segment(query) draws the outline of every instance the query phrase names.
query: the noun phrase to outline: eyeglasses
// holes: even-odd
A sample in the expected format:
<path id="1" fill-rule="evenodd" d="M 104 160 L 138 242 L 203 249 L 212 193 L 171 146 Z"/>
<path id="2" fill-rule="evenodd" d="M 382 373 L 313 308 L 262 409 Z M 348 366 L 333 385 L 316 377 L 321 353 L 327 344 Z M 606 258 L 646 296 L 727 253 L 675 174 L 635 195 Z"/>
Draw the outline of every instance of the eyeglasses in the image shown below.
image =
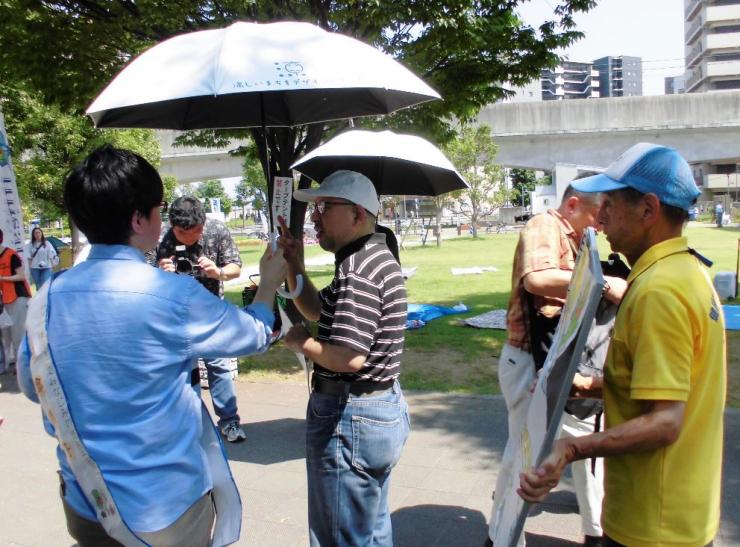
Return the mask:
<path id="1" fill-rule="evenodd" d="M 327 209 L 327 205 L 338 205 L 353 206 L 356 204 L 344 202 L 323 201 L 321 202 L 316 202 L 311 208 L 311 215 L 315 210 L 320 216 L 324 214 Z"/>
<path id="2" fill-rule="evenodd" d="M 160 203 L 159 208 L 160 206 L 160 212 L 163 214 L 165 214 L 168 210 L 169 205 L 167 201 L 165 200 L 164 200 Z"/>

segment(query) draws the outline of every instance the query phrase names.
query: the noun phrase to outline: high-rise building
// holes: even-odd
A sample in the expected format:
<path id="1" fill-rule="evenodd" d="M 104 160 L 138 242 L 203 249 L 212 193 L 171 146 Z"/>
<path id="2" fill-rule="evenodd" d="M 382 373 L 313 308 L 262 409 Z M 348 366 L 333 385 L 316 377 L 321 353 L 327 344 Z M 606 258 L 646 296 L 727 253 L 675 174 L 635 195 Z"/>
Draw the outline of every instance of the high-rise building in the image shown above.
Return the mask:
<path id="1" fill-rule="evenodd" d="M 597 70 L 599 75 L 599 92 L 601 97 L 642 96 L 642 62 L 640 57 L 624 56 L 613 57 L 608 56 L 593 60 L 593 68 Z"/>
<path id="2" fill-rule="evenodd" d="M 686 80 L 684 75 L 677 75 L 677 76 L 664 77 L 664 94 L 668 95 L 673 94 L 678 94 L 686 92 L 685 87 Z"/>
<path id="3" fill-rule="evenodd" d="M 593 67 L 591 63 L 565 61 L 553 69 L 542 69 L 541 75 L 542 100 L 562 100 L 592 98 L 600 98 L 599 87 L 599 73 Z"/>
<path id="4" fill-rule="evenodd" d="M 686 92 L 701 92 L 740 89 L 740 0 L 684 0 L 685 24 Z"/>

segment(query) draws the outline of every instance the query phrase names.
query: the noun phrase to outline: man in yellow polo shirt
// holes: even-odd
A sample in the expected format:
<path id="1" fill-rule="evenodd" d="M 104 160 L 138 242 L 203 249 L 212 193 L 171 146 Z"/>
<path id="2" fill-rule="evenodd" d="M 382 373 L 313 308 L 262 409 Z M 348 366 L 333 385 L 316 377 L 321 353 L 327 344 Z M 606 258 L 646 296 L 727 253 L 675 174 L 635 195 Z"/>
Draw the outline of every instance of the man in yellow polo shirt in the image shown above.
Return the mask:
<path id="1" fill-rule="evenodd" d="M 538 469 L 521 475 L 519 493 L 526 501 L 539 502 L 558 482 L 563 469 L 570 461 L 599 456 L 606 457 L 605 494 L 602 521 L 607 546 L 704 546 L 711 542 L 719 527 L 722 455 L 723 415 L 726 387 L 724 320 L 720 303 L 700 255 L 689 248 L 682 234 L 689 208 L 699 194 L 688 164 L 675 150 L 642 142 L 629 149 L 602 174 L 572 183 L 580 192 L 605 192 L 604 202 L 598 216 L 613 250 L 625 255 L 632 267 L 627 290 L 618 313 L 603 379 L 606 431 L 580 438 L 560 439 Z M 601 392 L 600 382 L 588 380 L 586 385 L 576 386 L 580 394 Z"/>

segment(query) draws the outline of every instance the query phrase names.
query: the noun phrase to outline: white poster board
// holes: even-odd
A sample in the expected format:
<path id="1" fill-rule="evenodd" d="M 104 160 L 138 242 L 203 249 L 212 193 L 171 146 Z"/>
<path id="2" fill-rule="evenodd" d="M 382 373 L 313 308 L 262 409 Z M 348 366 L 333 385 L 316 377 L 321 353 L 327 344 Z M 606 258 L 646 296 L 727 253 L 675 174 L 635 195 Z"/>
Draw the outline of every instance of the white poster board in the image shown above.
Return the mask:
<path id="1" fill-rule="evenodd" d="M 571 280 L 565 305 L 550 349 L 543 367 L 540 371 L 537 384 L 529 406 L 526 428 L 522 432 L 513 471 L 503 492 L 496 492 L 496 496 L 503 495 L 504 500 L 494 518 L 497 525 L 494 531 L 494 547 L 515 547 L 522 531 L 530 506 L 515 492 L 519 485 L 519 474 L 535 467 L 549 454 L 559 429 L 563 412 L 594 316 L 605 284 L 597 251 L 595 233 L 591 227 L 586 229 Z"/>
<path id="2" fill-rule="evenodd" d="M 278 224 L 278 216 L 284 218 L 287 226 L 290 227 L 290 217 L 293 188 L 293 177 L 274 177 L 274 181 L 272 201 L 272 206 L 273 220 L 276 227 Z"/>
<path id="3" fill-rule="evenodd" d="M 0 110 L 0 193 L 0 228 L 3 232 L 3 245 L 14 249 L 23 259 L 24 249 L 24 234 L 22 212 L 12 163 L 10 150 L 2 112 Z"/>

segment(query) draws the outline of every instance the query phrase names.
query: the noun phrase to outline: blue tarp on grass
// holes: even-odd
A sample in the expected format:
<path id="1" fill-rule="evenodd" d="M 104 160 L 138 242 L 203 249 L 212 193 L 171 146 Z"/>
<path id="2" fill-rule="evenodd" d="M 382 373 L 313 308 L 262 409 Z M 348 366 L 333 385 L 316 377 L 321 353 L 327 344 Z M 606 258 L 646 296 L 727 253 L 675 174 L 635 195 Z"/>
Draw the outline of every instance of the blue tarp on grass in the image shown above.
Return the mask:
<path id="1" fill-rule="evenodd" d="M 447 315 L 467 312 L 469 310 L 464 304 L 460 303 L 451 308 L 428 304 L 408 304 L 407 312 L 408 312 L 406 329 L 412 329 L 421 328 L 429 321 Z"/>
<path id="2" fill-rule="evenodd" d="M 734 305 L 723 305 L 724 312 L 726 325 L 726 330 L 740 330 L 740 306 Z"/>

